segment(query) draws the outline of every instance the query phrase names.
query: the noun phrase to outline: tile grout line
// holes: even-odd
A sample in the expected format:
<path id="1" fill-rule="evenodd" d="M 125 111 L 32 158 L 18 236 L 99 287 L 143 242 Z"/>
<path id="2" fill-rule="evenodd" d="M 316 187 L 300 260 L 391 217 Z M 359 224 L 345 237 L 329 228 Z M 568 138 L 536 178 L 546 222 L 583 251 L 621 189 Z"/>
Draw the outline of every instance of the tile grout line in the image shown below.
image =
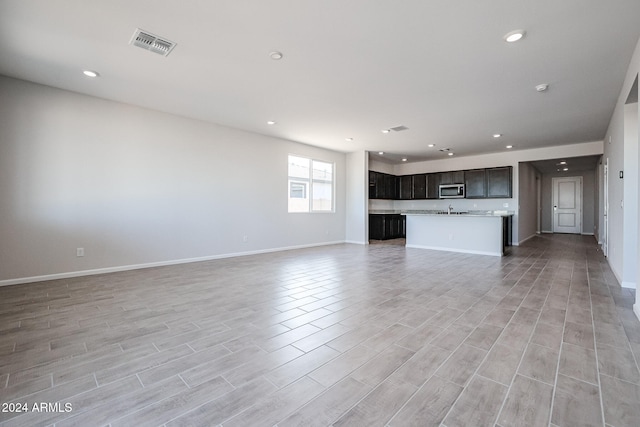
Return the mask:
<path id="1" fill-rule="evenodd" d="M 552 425 L 553 411 L 555 401 L 555 397 L 557 390 L 557 382 L 559 374 L 560 362 L 562 359 L 562 349 L 564 341 L 564 336 L 566 327 L 567 319 L 567 314 L 569 306 L 569 301 L 571 293 L 571 281 L 570 279 L 569 286 L 565 306 L 565 314 L 562 327 L 562 332 L 559 350 L 558 356 L 558 360 L 556 366 L 556 370 L 553 387 L 553 391 L 550 404 L 550 408 L 548 422 L 549 427 Z M 571 279 L 573 278 L 574 267 L 572 267 Z"/>
<path id="2" fill-rule="evenodd" d="M 388 425 L 408 403 L 412 399 L 415 394 L 419 392 L 430 379 L 435 376 L 435 371 L 429 378 L 427 378 L 421 386 L 417 387 L 415 391 L 409 396 L 407 398 L 403 405 L 393 414 L 385 424 Z M 334 422 L 338 421 L 341 418 L 368 396 L 378 387 L 373 385 L 373 388 L 367 393 L 358 401 L 351 406 L 342 413 Z M 378 385 L 382 383 L 409 362 L 413 355 L 399 366 L 384 379 Z M 444 365 L 463 344 L 464 339 L 451 353 L 438 367 L 439 368 Z M 467 309 L 447 325 L 447 327 L 452 325 L 460 318 L 466 313 Z M 394 343 L 387 347 L 395 346 L 406 349 L 412 351 L 414 355 L 418 352 L 396 344 Z M 369 362 L 366 362 L 358 367 L 358 369 L 362 366 Z M 429 322 L 425 321 L 419 326 Z M 443 327 L 443 333 L 447 329 Z M 472 332 L 464 338 L 466 339 L 469 336 Z M 437 337 L 436 335 L 431 341 Z M 379 351 L 376 355 L 380 355 Z M 473 329 L 474 331 L 477 327 Z M 353 370 L 352 373 L 356 370 Z M 416 328 L 412 328 L 415 330 Z"/>
<path id="3" fill-rule="evenodd" d="M 593 309 L 593 304 L 591 290 L 591 282 L 588 272 L 587 274 L 587 281 L 589 293 L 589 299 L 591 315 L 591 325 L 593 329 L 594 350 L 596 367 L 597 377 L 597 385 L 599 393 L 600 409 L 601 410 L 602 426 L 606 425 L 605 419 L 604 402 L 604 397 L 602 388 L 601 383 L 601 375 L 600 370 L 596 334 L 596 328 Z M 607 292 L 612 299 L 610 290 L 607 285 Z M 587 273 L 588 271 L 588 256 L 586 261 L 587 265 Z M 619 318 L 619 316 L 616 310 L 616 314 Z"/>
<path id="4" fill-rule="evenodd" d="M 531 287 L 514 312 L 513 316 L 505 326 L 500 334 L 496 339 L 485 355 L 485 356 L 474 372 L 470 377 L 471 380 L 477 373 L 482 365 L 486 360 L 489 354 L 496 344 L 504 332 L 508 325 L 512 324 L 513 317 L 524 301 L 533 288 L 535 281 L 533 281 Z M 519 367 L 528 346 L 528 340 L 527 345 L 524 350 L 517 369 L 513 376 L 511 383 L 508 387 L 502 402 L 500 409 L 495 417 L 494 424 L 498 422 L 503 407 L 506 401 L 511 388 L 511 386 L 517 374 L 517 370 Z M 451 405 L 449 409 L 442 419 L 441 424 L 444 425 L 443 422 L 451 412 L 467 388 L 468 384 L 466 384 L 461 392 Z M 535 264 L 534 261 L 522 274 L 510 289 L 510 292 L 518 283 Z M 535 325 L 529 334 L 529 340 L 530 340 L 535 328 Z M 545 270 L 543 268 L 537 277 Z M 530 258 L 528 257 L 522 261 L 524 261 Z M 536 259 L 540 257 L 541 256 L 537 256 Z M 542 309 L 538 317 L 540 316 Z M 495 382 L 499 384 L 501 383 Z"/>
<path id="5" fill-rule="evenodd" d="M 624 327 L 624 323 L 620 320 L 620 313 L 617 306 L 614 302 L 617 319 L 621 324 L 625 333 L 625 337 L 627 338 L 627 350 L 629 350 L 635 363 L 636 368 L 640 373 L 640 353 L 636 354 L 631 346 L 631 341 L 628 336 Z M 611 292 L 611 288 L 605 280 L 605 284 L 609 298 L 613 299 Z M 607 344 L 602 344 L 609 346 L 613 348 L 617 348 L 619 347 Z M 597 354 L 597 347 L 595 344 L 595 337 L 594 339 L 594 346 L 596 349 Z M 640 292 L 640 289 L 637 289 L 635 293 Z M 599 262 L 600 271 L 602 268 Z M 619 379 L 628 382 L 628 381 L 618 378 Z M 610 375 L 603 374 L 610 377 Z M 640 386 L 640 379 L 638 384 Z M 595 325 L 594 327 L 594 333 L 595 331 Z M 611 378 L 616 378 L 615 376 Z"/>
<path id="6" fill-rule="evenodd" d="M 422 389 L 431 378 L 437 376 L 435 372 L 447 362 L 459 348 L 463 345 L 465 340 L 477 329 L 477 325 L 455 349 L 451 351 L 451 353 L 438 367 L 430 377 L 425 380 L 423 384 L 417 387 L 416 391 L 409 396 L 404 403 L 392 416 L 385 425 L 389 425 L 390 422 L 397 416 L 413 397 L 415 395 Z M 427 343 L 424 345 L 430 345 L 429 343 L 434 340 L 445 331 L 448 327 L 452 325 L 466 313 L 466 312 L 472 308 L 470 307 L 462 313 L 455 319 L 451 323 L 447 325 L 447 328 L 443 328 L 443 332 L 434 337 Z M 471 378 L 475 375 L 484 361 L 495 344 L 495 341 L 489 350 L 480 349 L 481 350 L 486 351 L 485 357 L 483 359 L 480 363 L 478 367 L 470 377 Z M 443 416 L 442 420 L 444 420 L 460 397 L 466 386 L 462 386 L 463 389 L 460 394 L 451 405 L 448 412 Z M 441 377 L 438 377 L 449 383 L 459 385 L 450 381 Z M 397 368 L 399 369 L 405 364 L 409 362 L 409 358 L 404 364 Z M 424 321 L 419 327 L 423 325 L 429 321 Z M 467 344 L 467 345 L 478 349 L 480 348 Z M 517 282 L 511 287 L 511 289 L 516 286 Z M 396 344 L 398 347 L 405 348 L 405 347 Z M 441 421 L 441 425 L 445 427 L 443 423 Z M 412 352 L 413 350 L 406 348 Z M 392 372 L 387 378 L 393 374 Z M 418 352 L 415 350 L 414 354 Z M 499 339 L 499 335 L 496 341 Z M 442 348 L 437 346 L 435 347 Z"/>
<path id="7" fill-rule="evenodd" d="M 593 329 L 594 349 L 596 365 L 598 385 L 600 396 L 600 402 L 602 418 L 603 425 L 605 425 L 604 396 L 601 383 L 601 377 L 597 343 L 595 319 L 593 307 L 593 303 L 591 289 L 591 279 L 588 273 L 589 260 L 588 255 L 586 259 L 587 269 L 587 281 L 589 292 L 589 300 L 590 304 L 592 325 Z M 607 291 L 610 298 L 612 298 L 610 289 L 607 285 Z M 628 343 L 629 350 L 631 350 L 629 341 Z M 616 310 L 616 313 L 619 319 L 619 315 Z M 632 357 L 633 355 L 633 351 L 631 351 Z M 599 265 L 599 266 L 601 270 L 601 266 Z"/>
<path id="8" fill-rule="evenodd" d="M 553 274 L 550 280 L 551 284 L 547 292 L 544 303 L 543 303 L 535 323 L 529 335 L 528 340 L 522 352 L 520 359 L 513 375 L 510 383 L 507 387 L 507 391 L 504 398 L 494 423 L 499 423 L 500 417 L 501 416 L 516 378 L 519 374 L 518 372 L 521 366 L 530 344 L 534 333 L 540 321 L 544 307 L 544 306 L 549 299 L 553 285 L 553 280 L 557 273 L 557 269 L 554 268 Z M 550 260 L 548 258 L 545 264 L 538 276 L 539 277 L 549 265 Z M 553 400 L 552 400 L 549 411 L 551 415 L 553 407 Z M 533 284 L 527 295 L 532 291 L 535 286 Z M 543 251 L 540 256 L 544 255 Z M 526 299 L 526 295 L 522 300 Z M 557 375 L 557 368 L 556 373 Z"/>
<path id="9" fill-rule="evenodd" d="M 518 295 L 522 293 L 522 291 L 527 290 L 526 295 L 529 295 L 521 301 L 519 306 L 516 306 L 516 309 L 523 306 L 524 302 L 527 302 L 527 307 L 537 307 L 540 303 L 539 299 L 545 287 L 550 286 L 547 288 L 546 297 L 542 303 L 543 305 L 546 301 L 547 305 L 549 301 L 559 303 L 556 305 L 560 306 L 562 303 L 562 295 L 563 289 L 568 291 L 578 289 L 580 290 L 579 296 L 583 298 L 583 293 L 585 288 L 585 284 L 583 281 L 583 271 L 579 270 L 578 263 L 584 263 L 584 261 L 578 258 L 573 252 L 569 252 L 567 257 L 562 259 L 560 262 L 562 263 L 562 271 L 558 270 L 557 277 L 562 279 L 567 276 L 567 271 L 570 267 L 572 262 L 574 262 L 575 274 L 579 273 L 581 279 L 573 284 L 573 289 L 569 283 L 562 283 L 558 284 L 555 288 L 551 288 L 549 277 L 544 273 L 545 271 L 549 272 L 549 270 L 543 269 L 542 272 L 544 280 L 540 280 L 540 277 L 538 277 L 538 286 L 536 286 L 535 282 L 532 284 L 530 275 L 523 279 L 524 278 L 520 277 L 521 282 L 521 286 L 517 287 L 518 288 L 513 291 L 513 295 Z M 513 287 L 512 283 L 517 283 L 511 278 L 516 277 L 522 274 L 523 266 L 529 268 L 533 267 L 536 271 L 540 269 L 541 265 L 540 264 L 546 263 L 546 268 L 549 268 L 551 270 L 555 268 L 554 265 L 557 265 L 555 260 L 548 260 L 542 259 L 546 255 L 541 255 L 538 248 L 534 248 L 536 254 L 530 255 L 523 263 L 523 257 L 518 256 L 517 259 L 512 260 L 508 268 L 504 270 L 513 272 L 508 276 L 510 279 L 504 281 L 504 288 L 499 287 L 501 286 L 496 285 L 496 280 L 498 283 L 501 279 L 498 277 L 493 277 L 492 279 L 494 286 L 490 288 L 495 290 L 494 295 L 498 295 L 503 292 L 501 289 L 506 289 L 511 290 Z M 376 295 L 388 289 L 392 289 L 393 287 L 402 288 L 415 288 L 416 290 L 421 286 L 417 284 L 413 286 L 410 281 L 415 279 L 419 276 L 411 276 L 410 271 L 403 275 L 401 280 L 399 280 L 395 285 L 383 286 L 383 284 L 375 280 L 370 283 L 364 283 L 364 287 L 365 286 L 371 285 L 371 291 L 376 293 Z M 601 307 L 599 304 L 599 296 L 595 292 L 600 288 L 595 287 L 600 283 L 596 281 L 598 278 L 596 275 L 597 270 L 595 270 L 591 278 L 590 284 L 588 289 L 594 289 L 594 294 L 592 295 L 597 297 L 595 302 L 592 297 L 590 301 L 592 313 L 592 327 L 594 323 L 600 326 L 606 326 L 606 324 L 597 322 L 600 317 L 595 315 L 598 314 L 593 311 L 594 307 Z M 539 313 L 538 318 L 536 322 L 528 322 L 534 334 L 535 334 L 535 328 L 543 324 L 544 323 L 540 321 L 545 317 L 540 315 L 546 313 L 541 310 L 541 313 Z M 443 288 L 438 283 L 437 279 L 432 287 L 425 282 L 424 286 L 430 286 L 429 289 L 424 288 L 420 288 L 420 290 L 424 291 L 428 290 L 431 291 L 432 289 L 440 293 Z M 563 317 L 563 324 L 561 329 L 559 325 L 555 327 L 554 334 L 556 337 L 559 333 L 558 330 L 560 330 L 564 336 L 565 326 L 568 318 L 565 314 Z M 452 287 L 458 286 L 463 284 L 459 275 L 456 279 L 449 283 Z M 513 336 L 520 342 L 524 339 L 526 339 L 526 335 L 521 334 L 517 334 Z M 393 418 L 395 413 L 391 413 L 385 413 L 383 417 L 393 417 L 390 420 L 394 419 L 398 421 L 399 417 Z M 345 274 L 351 276 L 351 271 L 347 268 L 343 268 L 341 274 Z M 472 330 L 477 328 L 481 326 L 481 322 L 475 322 L 476 324 L 468 322 L 473 326 Z M 610 292 L 610 294 L 614 294 L 616 289 L 612 286 L 607 288 Z M 402 273 L 398 271 L 400 270 L 386 269 L 390 274 L 397 272 Z M 581 305 L 579 306 L 585 306 L 586 302 L 586 298 L 579 301 Z M 553 382 L 557 382 L 559 368 L 556 366 L 556 377 Z M 492 304 L 496 304 L 492 298 L 484 300 L 488 304 L 490 301 Z M 536 264 L 531 264 L 536 256 L 540 257 L 539 261 L 536 261 Z M 559 299 L 555 299 L 554 295 L 550 292 L 558 293 L 560 297 Z M 461 296 L 463 293 L 451 293 L 449 294 L 455 298 L 455 295 Z M 599 372 L 599 378 L 607 378 L 609 377 Z M 518 262 L 522 263 L 520 269 L 513 265 Z M 532 334 L 527 334 L 529 337 L 529 344 L 533 343 L 532 342 Z M 401 405 L 410 399 L 406 399 L 396 403 Z M 638 363 L 629 359 L 629 366 L 633 366 L 634 363 Z M 624 313 L 618 309 L 618 316 L 622 316 L 627 312 Z M 486 304 L 475 305 L 480 309 L 486 305 Z M 104 307 L 102 311 L 107 310 L 107 305 L 102 305 L 99 307 Z M 483 297 L 477 297 L 476 292 L 472 292 L 475 299 Z M 376 382 L 372 387 L 377 387 L 381 382 Z M 469 313 L 470 308 L 466 309 L 461 316 L 465 313 Z M 561 352 L 558 352 L 558 360 L 562 359 L 561 358 Z M 482 375 L 479 375 L 477 369 L 474 375 L 482 377 Z M 37 316 L 36 321 L 42 320 L 41 316 Z M 601 394 L 601 404 L 604 405 L 604 400 Z M 600 268 L 604 269 L 606 264 L 602 263 Z M 527 311 L 522 311 L 523 315 L 526 314 L 531 314 Z M 424 389 L 424 384 L 428 381 L 424 381 L 424 383 L 420 386 Z M 507 273 L 497 275 L 500 276 L 506 276 Z M 120 345 L 119 347 L 120 351 L 119 352 L 124 351 Z M 351 295 L 358 295 L 354 292 L 350 292 Z M 629 296 L 625 292 L 624 296 L 625 298 Z M 610 296 L 607 300 L 607 303 L 610 303 Z M 464 279 L 472 279 L 469 277 L 465 276 Z M 554 313 L 554 317 L 558 317 L 557 314 L 559 313 Z M 269 314 L 269 311 L 265 310 L 264 313 Z M 557 325 L 557 321 L 550 323 Z M 344 415 L 344 413 L 341 414 L 336 417 L 340 417 Z M 475 271 L 482 273 L 480 270 L 475 269 Z M 605 295 L 604 289 L 602 289 L 602 294 Z M 495 381 L 488 379 L 486 381 L 492 381 L 493 384 Z M 492 344 L 489 351 L 494 348 Z M 555 252 L 551 255 L 546 256 L 555 256 Z M 474 318 L 477 316 L 470 316 L 470 318 Z M 607 380 L 602 382 L 603 386 Z M 359 410 L 361 409 L 363 405 L 360 405 Z M 160 309 L 159 304 L 156 309 Z M 512 321 L 511 326 L 515 325 Z M 633 328 L 629 331 L 635 331 Z M 528 344 L 525 343 L 525 349 Z M 530 300 L 525 301 L 528 297 Z M 343 354 L 341 351 L 338 355 Z M 571 297 L 571 293 L 569 293 L 569 297 Z M 518 325 L 522 324 L 518 321 Z M 567 355 L 566 351 L 563 355 Z M 403 407 L 407 409 L 405 404 Z M 556 289 L 552 292 L 551 289 Z M 261 292 L 266 295 L 266 292 Z M 427 319 L 423 322 L 426 323 Z M 564 250 L 567 248 L 561 248 Z M 591 260 L 587 261 L 591 263 Z M 475 265 L 471 267 L 475 268 Z M 569 270 L 570 273 L 573 270 Z M 392 294 L 388 294 L 389 297 Z M 156 305 L 152 305 L 154 308 Z M 456 323 L 454 321 L 450 323 Z M 597 385 L 593 385 L 594 388 Z M 506 403 L 503 401 L 503 405 Z M 167 422 L 165 420 L 161 422 Z M 466 288 L 469 289 L 474 289 L 472 288 Z M 455 413 L 458 414 L 457 410 Z M 551 251 L 548 251 L 547 254 Z M 484 291 L 484 288 L 481 289 Z M 618 295 L 615 296 L 618 298 Z M 509 393 L 509 390 L 506 391 Z M 414 395 L 409 396 L 413 397 Z M 484 280 L 482 283 L 484 284 Z M 417 293 L 414 295 L 418 295 Z M 495 346 L 495 342 L 493 343 Z M 562 346 L 562 342 L 560 345 Z M 551 397 L 549 400 L 551 401 Z M 486 291 L 489 292 L 490 290 Z M 531 316 L 524 316 L 527 317 Z"/>

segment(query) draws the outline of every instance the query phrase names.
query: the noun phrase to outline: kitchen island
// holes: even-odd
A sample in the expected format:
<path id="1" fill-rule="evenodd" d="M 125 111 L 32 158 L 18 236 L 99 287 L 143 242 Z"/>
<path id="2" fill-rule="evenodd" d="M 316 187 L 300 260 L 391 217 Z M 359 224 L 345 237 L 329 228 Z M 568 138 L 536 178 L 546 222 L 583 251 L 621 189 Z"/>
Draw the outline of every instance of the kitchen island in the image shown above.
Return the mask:
<path id="1" fill-rule="evenodd" d="M 406 246 L 410 248 L 417 248 L 498 256 L 503 256 L 505 252 L 505 247 L 510 244 L 511 220 L 514 212 L 502 211 L 471 211 L 467 212 L 429 211 L 407 211 L 402 213 L 406 218 Z"/>

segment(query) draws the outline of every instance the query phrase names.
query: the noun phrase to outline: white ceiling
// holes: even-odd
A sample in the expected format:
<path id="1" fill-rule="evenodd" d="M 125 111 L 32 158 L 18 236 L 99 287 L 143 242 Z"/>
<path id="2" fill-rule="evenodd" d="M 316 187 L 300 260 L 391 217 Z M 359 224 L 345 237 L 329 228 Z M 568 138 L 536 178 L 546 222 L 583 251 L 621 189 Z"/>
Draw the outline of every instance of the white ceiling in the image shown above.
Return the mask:
<path id="1" fill-rule="evenodd" d="M 457 156 L 502 151 L 507 144 L 522 149 L 603 139 L 635 45 L 640 37 L 640 0 L 490 0 L 401 0 L 268 0 L 171 1 L 167 0 L 0 0 L 0 74 L 105 98 L 345 152 L 357 150 L 386 151 L 394 161 L 406 155 L 412 161 L 445 157 L 438 149 L 451 148 Z M 178 43 L 167 58 L 129 45 L 135 28 L 140 28 Z M 513 29 L 526 29 L 525 39 L 509 45 L 501 38 Z M 409 130 L 383 135 L 380 130 L 404 124 Z M 82 69 L 97 70 L 102 77 L 93 80 L 82 76 Z M 550 85 L 548 92 L 537 93 L 534 87 L 542 82 Z M 285 54 L 280 62 L 268 58 L 273 50 Z M 505 135 L 498 140 L 491 137 L 495 132 Z"/>
<path id="2" fill-rule="evenodd" d="M 600 156 L 583 156 L 579 157 L 565 158 L 547 160 L 530 162 L 528 162 L 540 172 L 544 174 L 549 174 L 566 173 L 569 177 L 573 172 L 590 171 L 594 171 L 600 160 Z M 564 171 L 565 168 L 569 170 Z"/>

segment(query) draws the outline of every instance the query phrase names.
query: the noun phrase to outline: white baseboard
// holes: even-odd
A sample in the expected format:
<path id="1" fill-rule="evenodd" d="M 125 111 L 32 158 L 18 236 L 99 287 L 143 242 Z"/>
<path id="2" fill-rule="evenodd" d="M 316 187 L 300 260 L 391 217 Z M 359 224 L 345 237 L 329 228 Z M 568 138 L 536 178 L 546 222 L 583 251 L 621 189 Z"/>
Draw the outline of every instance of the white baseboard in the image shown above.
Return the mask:
<path id="1" fill-rule="evenodd" d="M 553 233 L 555 232 L 551 231 L 544 230 L 540 233 L 545 234 L 555 234 Z M 590 236 L 594 236 L 594 233 L 580 233 L 578 234 Z"/>
<path id="2" fill-rule="evenodd" d="M 521 240 L 516 244 L 514 244 L 514 246 L 518 246 L 521 245 L 527 241 L 537 236 L 539 234 L 535 233 L 527 237 L 522 240 Z"/>
<path id="3" fill-rule="evenodd" d="M 368 241 L 359 241 L 347 240 L 343 242 L 345 243 L 352 244 L 364 245 L 368 244 Z"/>
<path id="4" fill-rule="evenodd" d="M 636 284 L 635 282 L 623 281 L 621 283 L 621 287 L 629 289 L 636 289 Z"/>
<path id="5" fill-rule="evenodd" d="M 0 280 L 0 286 L 5 286 L 37 282 L 78 277 L 141 269 L 182 264 L 245 256 L 307 248 L 324 246 L 347 243 L 344 241 L 333 241 L 313 244 L 274 248 L 260 250 L 231 253 L 208 256 L 165 261 L 111 267 L 51 274 L 4 280 Z"/>
<path id="6" fill-rule="evenodd" d="M 619 284 L 623 283 L 622 282 L 620 275 L 618 275 L 611 262 L 610 258 L 607 257 L 606 259 L 611 271 Z"/>
<path id="7" fill-rule="evenodd" d="M 640 303 L 635 303 L 633 306 L 633 310 L 637 318 L 640 320 Z"/>

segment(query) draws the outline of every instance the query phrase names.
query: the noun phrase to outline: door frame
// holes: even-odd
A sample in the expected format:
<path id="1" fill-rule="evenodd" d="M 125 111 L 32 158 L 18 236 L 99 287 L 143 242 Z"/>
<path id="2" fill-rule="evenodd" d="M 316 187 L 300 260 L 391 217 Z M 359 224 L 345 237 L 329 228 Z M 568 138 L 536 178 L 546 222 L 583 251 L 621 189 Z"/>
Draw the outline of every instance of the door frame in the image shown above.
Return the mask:
<path id="1" fill-rule="evenodd" d="M 557 181 L 567 179 L 577 179 L 579 183 L 580 195 L 580 203 L 578 209 L 579 227 L 579 231 L 577 234 L 582 234 L 583 230 L 583 207 L 584 203 L 583 188 L 583 176 L 560 176 L 558 177 L 552 177 L 552 202 L 551 206 L 552 224 L 552 230 L 555 234 L 556 226 L 556 217 L 554 205 L 556 198 L 557 194 Z"/>
<path id="2" fill-rule="evenodd" d="M 608 156 L 605 160 L 603 171 L 603 219 L 602 248 L 604 256 L 608 258 L 608 249 L 609 227 L 608 221 L 609 207 L 609 191 L 608 187 L 609 183 L 609 159 Z"/>
<path id="3" fill-rule="evenodd" d="M 543 211 L 542 206 L 542 175 L 536 173 L 536 233 L 541 235 L 542 231 L 542 215 Z"/>

